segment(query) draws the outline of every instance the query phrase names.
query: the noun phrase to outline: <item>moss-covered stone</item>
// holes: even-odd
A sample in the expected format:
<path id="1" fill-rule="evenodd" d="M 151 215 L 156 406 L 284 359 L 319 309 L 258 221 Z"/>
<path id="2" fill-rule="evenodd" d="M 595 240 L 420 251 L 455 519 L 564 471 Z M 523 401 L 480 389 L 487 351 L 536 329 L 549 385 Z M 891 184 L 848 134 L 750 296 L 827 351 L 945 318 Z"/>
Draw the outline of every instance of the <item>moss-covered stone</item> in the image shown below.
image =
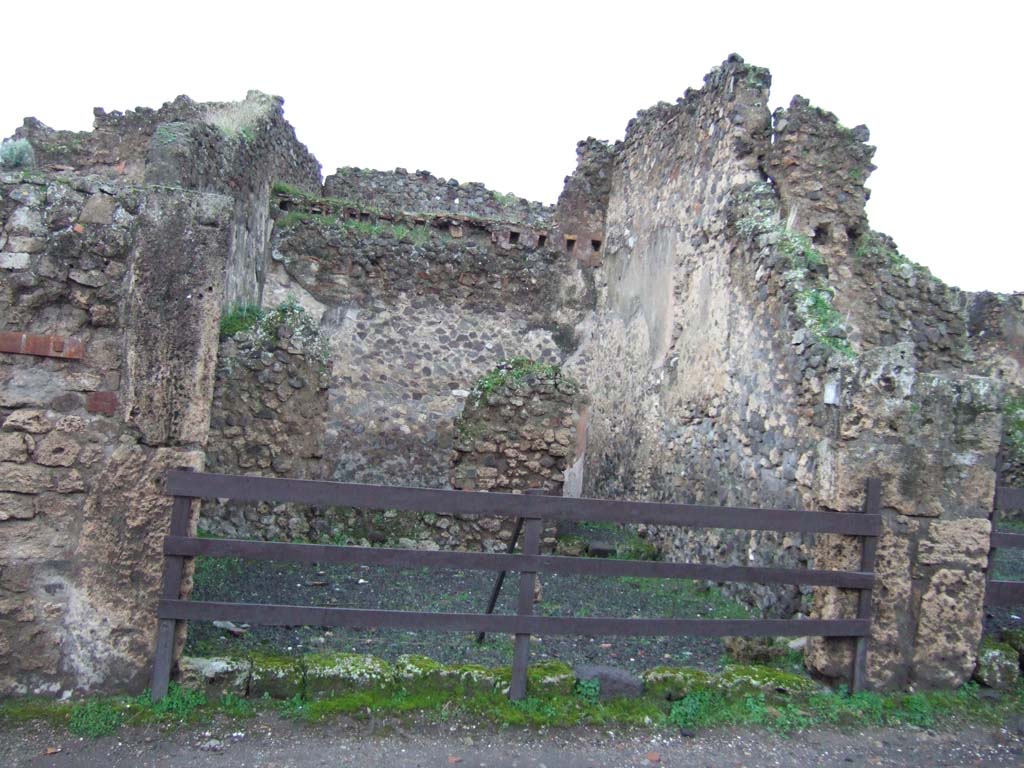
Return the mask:
<path id="1" fill-rule="evenodd" d="M 182 657 L 179 662 L 179 684 L 184 688 L 204 692 L 212 697 L 221 696 L 225 693 L 232 693 L 239 696 L 245 696 L 248 689 L 252 666 L 250 660 L 244 659 Z"/>
<path id="2" fill-rule="evenodd" d="M 555 545 L 555 552 L 557 555 L 578 557 L 586 554 L 587 548 L 587 541 L 583 537 L 574 535 L 568 535 L 557 538 Z"/>
<path id="3" fill-rule="evenodd" d="M 498 675 L 496 671 L 479 665 L 470 664 L 447 667 L 443 674 L 445 679 L 456 682 L 458 690 L 468 693 L 484 693 L 493 691 L 498 684 Z"/>
<path id="4" fill-rule="evenodd" d="M 658 667 L 646 671 L 643 675 L 645 695 L 659 699 L 679 699 L 698 689 L 705 688 L 710 684 L 711 676 L 702 670 L 689 668 Z"/>
<path id="5" fill-rule="evenodd" d="M 302 659 L 261 654 L 253 654 L 251 658 L 251 668 L 248 691 L 250 696 L 257 697 L 268 695 L 273 698 L 287 699 L 305 692 L 305 679 Z"/>
<path id="6" fill-rule="evenodd" d="M 1020 657 L 1021 664 L 1021 668 L 1024 669 L 1024 629 L 1014 629 L 1012 630 L 1003 630 L 1001 637 L 1001 641 L 1012 648 L 1017 651 Z"/>
<path id="7" fill-rule="evenodd" d="M 974 675 L 974 679 L 986 686 L 995 689 L 1005 690 L 1015 686 L 1020 677 L 1020 656 L 1017 650 L 1009 644 L 986 639 L 982 642 Z"/>
<path id="8" fill-rule="evenodd" d="M 305 657 L 305 693 L 308 698 L 324 698 L 340 696 L 369 688 L 384 689 L 396 682 L 396 669 L 392 664 L 371 655 L 344 653 L 335 654 L 311 655 Z"/>
<path id="9" fill-rule="evenodd" d="M 724 691 L 739 693 L 772 693 L 787 694 L 808 693 L 819 690 L 821 686 L 809 677 L 768 667 L 756 665 L 729 665 L 713 679 L 712 685 Z"/>
<path id="10" fill-rule="evenodd" d="M 572 693 L 576 682 L 575 672 L 567 664 L 557 661 L 545 661 L 529 665 L 527 675 L 527 694 L 531 696 L 538 695 L 558 695 L 567 696 Z M 511 667 L 503 667 L 493 670 L 498 689 L 503 693 L 508 693 L 511 681 Z"/>

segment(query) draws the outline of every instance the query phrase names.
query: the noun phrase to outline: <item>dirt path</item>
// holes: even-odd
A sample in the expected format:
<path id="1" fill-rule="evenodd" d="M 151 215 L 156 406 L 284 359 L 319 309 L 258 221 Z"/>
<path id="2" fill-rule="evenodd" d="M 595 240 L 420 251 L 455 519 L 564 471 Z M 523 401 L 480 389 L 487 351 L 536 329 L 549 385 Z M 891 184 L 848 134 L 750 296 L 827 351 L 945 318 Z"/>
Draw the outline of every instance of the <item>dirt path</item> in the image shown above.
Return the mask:
<path id="1" fill-rule="evenodd" d="M 692 737 L 644 732 L 621 733 L 593 728 L 537 732 L 500 730 L 463 724 L 418 726 L 338 720 L 326 725 L 304 726 L 267 715 L 247 722 L 232 721 L 162 733 L 152 728 L 123 729 L 117 736 L 88 741 L 69 736 L 64 729 L 35 723 L 0 733 L 0 766 L 18 766 L 132 768 L 204 768 L 208 766 L 239 768 L 303 768 L 349 766 L 500 768 L 599 768 L 681 766 L 704 768 L 770 766 L 789 768 L 904 766 L 1024 766 L 1024 741 L 1017 730 L 969 726 L 955 731 L 930 731 L 908 728 L 841 732 L 822 730 L 785 737 L 747 729 L 711 731 Z"/>

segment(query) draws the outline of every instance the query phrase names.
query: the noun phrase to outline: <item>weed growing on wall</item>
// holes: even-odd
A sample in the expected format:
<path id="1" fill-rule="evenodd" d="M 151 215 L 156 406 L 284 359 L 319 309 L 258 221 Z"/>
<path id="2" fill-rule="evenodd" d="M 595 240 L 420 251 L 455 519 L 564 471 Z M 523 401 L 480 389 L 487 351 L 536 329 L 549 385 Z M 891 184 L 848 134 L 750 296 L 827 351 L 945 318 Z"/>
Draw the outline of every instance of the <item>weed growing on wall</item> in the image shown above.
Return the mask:
<path id="1" fill-rule="evenodd" d="M 218 129 L 225 138 L 249 142 L 255 138 L 259 123 L 267 119 L 271 114 L 273 102 L 272 98 L 263 94 L 250 93 L 244 101 L 213 106 L 207 109 L 204 120 Z"/>
<path id="2" fill-rule="evenodd" d="M 470 395 L 477 405 L 487 401 L 491 394 L 507 385 L 517 383 L 531 376 L 550 378 L 560 377 L 561 369 L 557 365 L 535 362 L 523 357 L 516 357 L 501 362 L 491 371 L 479 379 L 473 386 Z"/>
<path id="3" fill-rule="evenodd" d="M 265 313 L 259 306 L 252 304 L 240 304 L 232 307 L 223 314 L 220 321 L 220 338 L 228 338 L 242 331 L 248 330 L 258 323 Z"/>
<path id="4" fill-rule="evenodd" d="M 277 343 L 280 328 L 287 327 L 292 331 L 291 340 L 294 345 L 319 362 L 322 368 L 326 368 L 330 356 L 328 344 L 317 323 L 293 297 L 289 296 L 283 303 L 276 308 L 266 312 L 252 328 L 253 341 L 256 345 L 265 346 Z"/>
<path id="5" fill-rule="evenodd" d="M 12 140 L 4 140 L 0 146 L 0 167 L 6 170 L 10 170 L 33 167 L 35 163 L 34 151 L 28 140 L 22 139 L 14 139 Z"/>
<path id="6" fill-rule="evenodd" d="M 736 199 L 745 215 L 738 218 L 734 225 L 737 232 L 751 240 L 766 236 L 786 260 L 788 267 L 782 278 L 794 289 L 796 314 L 818 343 L 847 357 L 854 357 L 855 353 L 844 332 L 842 316 L 833 304 L 835 289 L 829 285 L 825 276 L 825 259 L 806 235 L 788 229 L 778 218 L 773 187 L 762 182 L 752 185 Z"/>
<path id="7" fill-rule="evenodd" d="M 886 263 L 897 271 L 907 275 L 916 273 L 933 280 L 937 280 L 926 266 L 915 263 L 899 252 L 892 240 L 875 232 L 868 232 L 863 234 L 857 239 L 854 251 L 854 257 L 858 259 L 869 259 Z"/>

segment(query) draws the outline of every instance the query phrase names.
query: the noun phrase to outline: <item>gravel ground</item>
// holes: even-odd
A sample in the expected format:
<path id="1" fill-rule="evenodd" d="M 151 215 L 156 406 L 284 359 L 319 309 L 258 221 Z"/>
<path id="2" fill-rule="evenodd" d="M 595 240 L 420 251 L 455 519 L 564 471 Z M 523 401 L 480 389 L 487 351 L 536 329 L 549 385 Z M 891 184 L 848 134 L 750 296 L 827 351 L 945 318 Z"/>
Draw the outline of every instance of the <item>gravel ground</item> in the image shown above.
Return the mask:
<path id="1" fill-rule="evenodd" d="M 953 731 L 872 728 L 859 731 L 814 730 L 787 737 L 756 730 L 736 729 L 709 731 L 690 738 L 673 733 L 619 732 L 590 728 L 533 732 L 476 727 L 470 724 L 422 725 L 405 721 L 358 722 L 344 719 L 317 726 L 299 725 L 270 715 L 247 721 L 222 722 L 164 733 L 154 728 L 123 729 L 117 736 L 93 740 L 77 739 L 42 723 L 19 726 L 0 735 L 0 765 L 18 767 L 191 768 L 219 767 L 306 768 L 325 766 L 388 766 L 392 768 L 459 766 L 466 768 L 605 768 L 671 766 L 706 768 L 773 766 L 781 768 L 907 766 L 1021 766 L 1024 762 L 1024 743 L 1015 731 L 971 726 Z"/>
<path id="2" fill-rule="evenodd" d="M 322 568 L 254 561 L 207 560 L 199 569 L 192 599 L 248 602 L 477 613 L 483 611 L 495 575 L 486 572 L 345 566 Z M 382 630 L 328 630 L 316 627 L 253 627 L 241 638 L 206 622 L 191 623 L 186 654 L 211 655 L 260 648 L 277 653 L 296 654 L 328 650 L 370 653 L 391 660 L 404 653 L 423 654 L 446 663 L 462 662 L 496 666 L 511 664 L 512 640 L 506 635 L 490 635 L 482 646 L 476 643 L 472 634 Z M 692 582 L 626 578 L 612 579 L 544 574 L 542 597 L 534 610 L 544 615 L 603 616 L 744 617 L 744 607 Z M 532 659 L 556 658 L 569 664 L 586 663 L 608 664 L 638 671 L 664 664 L 718 668 L 724 650 L 720 640 L 705 638 L 650 638 L 549 636 L 535 639 Z M 517 574 L 511 574 L 503 589 L 496 612 L 513 613 L 518 586 Z"/>

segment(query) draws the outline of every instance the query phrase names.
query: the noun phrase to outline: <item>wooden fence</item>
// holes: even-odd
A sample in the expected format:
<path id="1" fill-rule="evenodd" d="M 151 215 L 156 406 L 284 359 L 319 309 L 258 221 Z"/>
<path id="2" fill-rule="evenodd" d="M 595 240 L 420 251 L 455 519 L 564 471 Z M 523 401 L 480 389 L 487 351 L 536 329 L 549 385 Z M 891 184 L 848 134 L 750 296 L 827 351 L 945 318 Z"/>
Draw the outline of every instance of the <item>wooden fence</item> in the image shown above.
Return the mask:
<path id="1" fill-rule="evenodd" d="M 153 699 L 166 695 L 172 664 L 176 622 L 221 620 L 267 625 L 495 632 L 515 635 L 510 698 L 519 699 L 525 695 L 530 635 L 637 636 L 813 636 L 854 638 L 856 642 L 852 673 L 853 690 L 865 688 L 866 664 L 877 539 L 881 530 L 879 480 L 868 480 L 863 510 L 855 513 L 738 508 L 377 486 L 174 471 L 167 476 L 167 491 L 174 499 L 170 531 L 164 542 L 165 565 L 152 684 Z M 489 612 L 476 614 L 210 602 L 181 599 L 181 582 L 186 557 L 222 557 L 326 565 L 356 564 L 405 568 L 461 569 L 519 573 L 517 612 L 512 615 L 494 615 Z M 522 554 L 415 550 L 196 538 L 188 536 L 190 508 L 194 499 L 221 499 L 297 503 L 320 507 L 339 506 L 477 516 L 511 516 L 522 520 Z M 763 584 L 820 586 L 859 590 L 857 618 L 824 620 L 559 617 L 532 615 L 536 573 L 580 574 L 605 577 L 673 578 Z M 693 527 L 843 534 L 862 538 L 861 569 L 850 571 L 599 559 L 541 555 L 539 545 L 543 521 L 572 520 Z"/>
<path id="2" fill-rule="evenodd" d="M 991 535 L 988 561 L 989 565 L 988 571 L 989 577 L 986 589 L 985 606 L 1024 605 L 1024 582 L 993 580 L 992 576 L 994 551 L 1001 548 L 1024 548 L 1024 534 L 1004 532 L 993 530 Z M 1024 489 L 1005 486 L 1000 486 L 996 488 L 993 519 L 1001 511 L 1024 509 Z"/>

